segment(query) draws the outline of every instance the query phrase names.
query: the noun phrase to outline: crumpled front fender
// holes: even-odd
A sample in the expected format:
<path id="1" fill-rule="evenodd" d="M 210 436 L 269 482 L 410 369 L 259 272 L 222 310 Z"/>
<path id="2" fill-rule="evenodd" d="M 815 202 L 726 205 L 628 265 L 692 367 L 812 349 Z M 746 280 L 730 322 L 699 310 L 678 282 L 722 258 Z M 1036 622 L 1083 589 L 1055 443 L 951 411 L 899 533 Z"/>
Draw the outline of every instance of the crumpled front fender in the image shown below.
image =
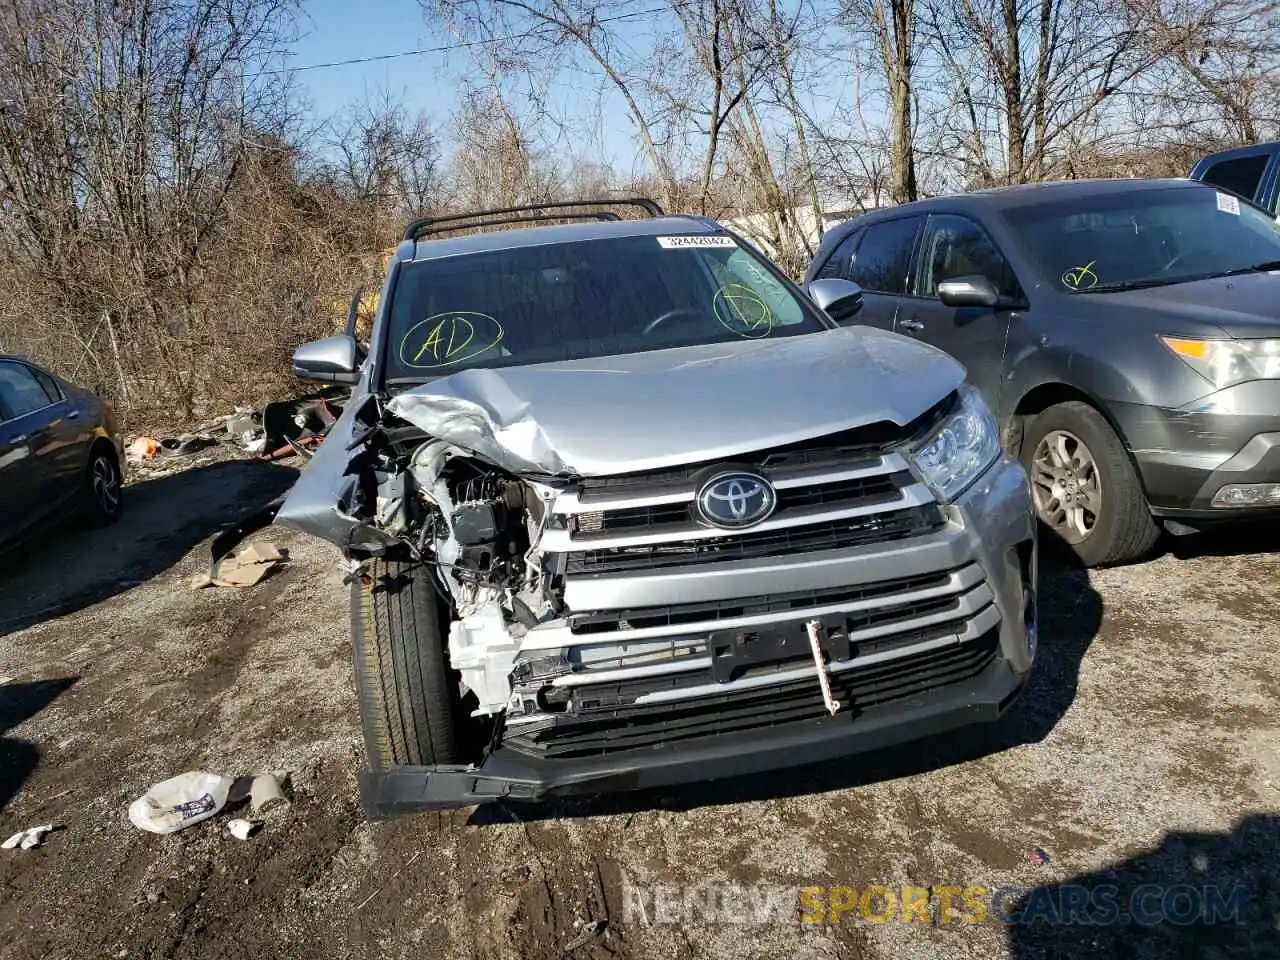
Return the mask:
<path id="1" fill-rule="evenodd" d="M 278 524 L 324 539 L 344 549 L 349 545 L 353 535 L 361 525 L 358 519 L 345 512 L 343 508 L 350 503 L 358 478 L 347 470 L 361 451 L 359 445 L 352 449 L 352 444 L 363 429 L 358 418 L 363 403 L 353 398 L 333 425 L 315 455 L 306 465 L 281 505 L 275 519 Z"/>

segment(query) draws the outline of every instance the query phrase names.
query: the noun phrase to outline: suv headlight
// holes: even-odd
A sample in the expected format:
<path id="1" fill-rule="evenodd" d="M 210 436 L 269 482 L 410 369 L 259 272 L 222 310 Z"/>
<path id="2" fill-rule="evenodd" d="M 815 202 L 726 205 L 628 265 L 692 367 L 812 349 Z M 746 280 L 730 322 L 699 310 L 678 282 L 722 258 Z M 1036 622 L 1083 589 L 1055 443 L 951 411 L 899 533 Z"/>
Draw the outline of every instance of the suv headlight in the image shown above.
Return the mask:
<path id="1" fill-rule="evenodd" d="M 952 501 L 967 489 L 1000 455 L 998 429 L 989 408 L 977 390 L 968 384 L 960 386 L 960 401 L 958 406 L 926 440 L 910 454 L 927 485 L 944 501 Z"/>
<path id="2" fill-rule="evenodd" d="M 1203 377 L 1219 389 L 1250 380 L 1280 378 L 1280 339 L 1215 340 L 1162 337 L 1164 344 Z"/>

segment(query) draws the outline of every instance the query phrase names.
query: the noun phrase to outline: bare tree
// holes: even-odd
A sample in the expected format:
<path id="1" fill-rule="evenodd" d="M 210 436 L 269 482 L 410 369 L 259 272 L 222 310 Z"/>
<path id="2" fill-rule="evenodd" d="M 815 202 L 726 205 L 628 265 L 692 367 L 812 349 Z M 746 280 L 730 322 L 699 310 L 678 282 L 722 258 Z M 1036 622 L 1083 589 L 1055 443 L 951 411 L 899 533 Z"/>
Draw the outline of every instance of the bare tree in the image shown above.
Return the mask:
<path id="1" fill-rule="evenodd" d="M 355 199 L 410 212 L 427 211 L 440 201 L 441 153 L 437 138 L 425 113 L 409 111 L 401 100 L 384 92 L 356 104 L 339 120 L 327 145 L 338 159 L 337 170 L 343 185 Z"/>
<path id="2" fill-rule="evenodd" d="M 919 39 L 915 0 L 848 0 L 843 11 L 843 19 L 853 27 L 855 35 L 866 34 L 879 64 L 888 95 L 891 136 L 891 194 L 894 201 L 900 203 L 918 199 L 918 189 L 915 155 L 915 129 L 913 121 L 913 106 L 915 69 Z"/>
<path id="3" fill-rule="evenodd" d="M 1133 84 L 1161 54 L 1143 40 L 1146 26 L 1142 9 L 1116 0 L 923 0 L 925 31 L 957 90 L 958 114 L 966 119 L 962 135 L 958 131 L 951 146 L 967 159 L 973 180 L 1023 182 L 1047 176 L 1053 164 L 1055 150 L 1087 124 L 1096 122 L 1109 101 L 1131 90 Z"/>
<path id="4" fill-rule="evenodd" d="M 206 248 L 223 222 L 227 199 L 251 147 L 250 132 L 272 132 L 287 122 L 288 85 L 262 74 L 290 30 L 293 7 L 285 0 L 195 0 L 182 4 L 143 0 L 123 5 L 78 5 L 59 0 L 14 0 L 0 14 L 0 184 L 4 214 L 0 221 L 12 263 L 25 270 L 56 306 L 69 341 L 92 350 L 98 330 L 108 321 L 133 375 L 146 366 L 151 381 L 183 407 L 190 407 L 199 373 L 182 351 L 199 349 L 199 302 L 192 289 Z"/>
<path id="5" fill-rule="evenodd" d="M 488 41 L 491 50 L 502 51 L 498 56 L 527 64 L 560 64 L 567 57 L 583 56 L 618 93 L 660 184 L 662 199 L 669 203 L 676 193 L 676 178 L 654 132 L 649 113 L 643 108 L 635 80 L 629 74 L 630 64 L 608 26 L 625 15 L 610 16 L 607 6 L 597 0 L 421 0 L 426 15 L 442 20 L 456 36 L 472 41 Z"/>
<path id="6" fill-rule="evenodd" d="M 1153 2 L 1143 7 L 1149 27 L 1146 40 L 1153 53 L 1153 82 L 1148 86 L 1149 100 L 1161 106 L 1166 124 L 1177 127 L 1180 137 L 1197 136 L 1233 143 L 1253 143 L 1280 131 L 1280 4 L 1273 0 L 1192 0 L 1175 6 Z"/>
<path id="7" fill-rule="evenodd" d="M 823 233 L 824 214 L 809 136 L 807 130 L 811 123 L 808 113 L 802 104 L 797 77 L 793 67 L 794 53 L 802 38 L 800 27 L 804 6 L 799 4 L 793 16 L 787 18 L 776 0 L 767 0 L 767 42 L 775 69 L 774 80 L 775 94 L 790 119 L 799 155 L 801 185 L 812 211 L 816 236 L 820 240 Z"/>

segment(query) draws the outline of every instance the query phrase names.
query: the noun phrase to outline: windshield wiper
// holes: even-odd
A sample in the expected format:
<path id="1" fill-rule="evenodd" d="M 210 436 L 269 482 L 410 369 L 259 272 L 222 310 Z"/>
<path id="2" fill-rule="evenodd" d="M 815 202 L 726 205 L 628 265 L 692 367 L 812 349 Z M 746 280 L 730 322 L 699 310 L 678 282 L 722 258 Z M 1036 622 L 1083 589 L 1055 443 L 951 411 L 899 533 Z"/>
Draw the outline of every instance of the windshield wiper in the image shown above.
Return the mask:
<path id="1" fill-rule="evenodd" d="M 1204 278 L 1203 276 L 1195 276 L 1191 277 L 1163 278 L 1152 278 L 1135 280 L 1117 281 L 1097 284 L 1091 287 L 1078 289 L 1073 292 L 1080 294 L 1124 291 L 1176 284 Z"/>
<path id="2" fill-rule="evenodd" d="M 1213 274 L 1210 276 L 1214 278 L 1235 276 L 1258 272 L 1267 272 L 1280 270 L 1280 260 L 1273 260 L 1261 263 Z"/>

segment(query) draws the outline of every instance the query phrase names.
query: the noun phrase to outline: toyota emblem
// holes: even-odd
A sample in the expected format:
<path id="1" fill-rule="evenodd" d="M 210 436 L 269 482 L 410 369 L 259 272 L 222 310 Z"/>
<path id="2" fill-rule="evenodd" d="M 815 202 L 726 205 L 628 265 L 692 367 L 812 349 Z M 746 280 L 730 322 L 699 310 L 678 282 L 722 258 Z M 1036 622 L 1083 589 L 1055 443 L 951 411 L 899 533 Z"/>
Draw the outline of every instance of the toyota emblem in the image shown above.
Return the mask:
<path id="1" fill-rule="evenodd" d="M 744 472 L 727 472 L 712 477 L 700 489 L 697 499 L 698 510 L 702 518 L 711 525 L 728 529 L 742 529 L 762 522 L 772 514 L 776 505 L 776 494 L 771 484 L 761 476 Z"/>

